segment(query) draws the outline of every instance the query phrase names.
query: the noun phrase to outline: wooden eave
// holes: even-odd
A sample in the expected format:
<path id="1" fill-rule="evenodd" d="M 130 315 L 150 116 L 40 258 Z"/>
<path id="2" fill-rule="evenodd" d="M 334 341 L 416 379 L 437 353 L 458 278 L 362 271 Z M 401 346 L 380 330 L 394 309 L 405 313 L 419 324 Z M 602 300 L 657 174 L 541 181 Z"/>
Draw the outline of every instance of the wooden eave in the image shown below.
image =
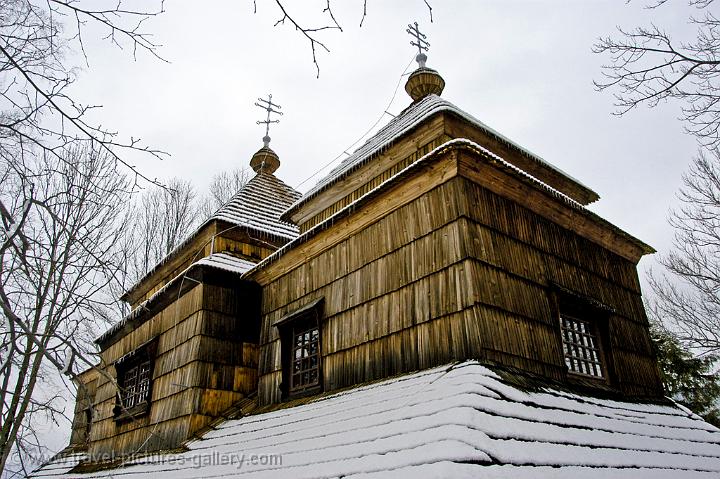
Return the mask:
<path id="1" fill-rule="evenodd" d="M 435 187 L 459 175 L 467 178 L 538 213 L 635 263 L 642 255 L 655 253 L 653 248 L 590 211 L 581 204 L 561 192 L 554 189 L 482 147 L 466 139 L 451 140 L 403 170 L 343 209 L 290 242 L 243 275 L 244 278 L 266 284 L 374 222 L 391 211 L 409 202 Z M 521 183 L 531 188 L 521 187 Z"/>
<path id="2" fill-rule="evenodd" d="M 584 205 L 597 201 L 600 197 L 596 192 L 538 158 L 492 130 L 470 121 L 452 110 L 442 109 L 430 115 L 420 123 L 398 135 L 389 144 L 368 156 L 306 198 L 302 198 L 281 215 L 281 220 L 300 224 L 340 199 L 409 154 L 408 147 L 415 149 L 444 134 L 452 138 L 466 138 L 496 153 L 504 159 Z M 377 160 L 388 157 L 389 161 Z"/>
<path id="3" fill-rule="evenodd" d="M 584 206 L 599 200 L 600 196 L 594 191 L 567 175 L 545 163 L 542 163 L 515 145 L 485 129 L 471 123 L 451 111 L 444 111 L 444 131 L 450 138 L 465 138 L 474 142 L 493 152 L 506 161 L 514 165 L 542 182 L 563 193 Z"/>
<path id="4" fill-rule="evenodd" d="M 178 247 L 167 255 L 165 259 L 157 265 L 119 298 L 135 307 L 149 292 L 162 286 L 174 277 L 191 262 L 206 256 L 202 251 L 211 247 L 213 236 L 222 236 L 233 240 L 263 247 L 278 248 L 288 242 L 287 238 L 265 231 L 246 226 L 235 225 L 220 219 L 212 219 L 200 227 Z"/>
<path id="5" fill-rule="evenodd" d="M 207 283 L 210 277 L 222 280 L 238 280 L 239 273 L 217 269 L 210 266 L 200 264 L 191 266 L 183 276 L 188 278 L 183 282 L 179 276 L 174 278 L 159 292 L 146 302 L 133 310 L 119 323 L 112 327 L 95 340 L 101 350 L 105 350 L 151 318 L 174 301 L 201 283 Z"/>
<path id="6" fill-rule="evenodd" d="M 505 162 L 491 153 L 478 151 L 483 162 L 474 161 L 466 155 L 462 155 L 459 168 L 462 176 L 472 180 L 494 192 L 508 198 L 565 228 L 577 233 L 634 263 L 638 262 L 642 255 L 656 253 L 653 248 L 561 193 L 546 186 L 530 175 Z M 510 176 L 532 187 L 531 189 L 520 189 L 505 179 Z M 473 147 L 466 147 L 465 151 L 473 151 Z"/>
<path id="7" fill-rule="evenodd" d="M 422 123 L 416 126 L 394 139 L 392 143 L 385 148 L 369 156 L 354 166 L 335 181 L 330 183 L 308 199 L 287 210 L 281 215 L 280 219 L 300 225 L 316 214 L 355 190 L 396 163 L 414 152 L 421 146 L 428 143 L 442 135 L 444 131 L 444 112 L 440 111 L 430 116 Z"/>
<path id="8" fill-rule="evenodd" d="M 219 230 L 216 219 L 201 226 L 177 248 L 169 253 L 166 257 L 132 286 L 121 296 L 120 300 L 125 301 L 132 305 L 136 304 L 153 289 L 172 279 L 188 263 L 197 255 L 197 259 L 205 255 L 198 255 L 198 251 L 205 248 L 211 242 L 212 238 Z"/>

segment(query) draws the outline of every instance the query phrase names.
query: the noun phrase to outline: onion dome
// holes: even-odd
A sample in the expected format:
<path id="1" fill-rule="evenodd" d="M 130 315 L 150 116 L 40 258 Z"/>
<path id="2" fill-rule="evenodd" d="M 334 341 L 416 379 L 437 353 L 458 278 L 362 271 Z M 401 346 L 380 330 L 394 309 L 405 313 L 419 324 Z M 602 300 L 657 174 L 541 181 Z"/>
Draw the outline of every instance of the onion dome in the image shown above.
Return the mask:
<path id="1" fill-rule="evenodd" d="M 406 31 L 413 37 L 414 41 L 409 42 L 414 46 L 418 48 L 418 54 L 416 58 L 419 68 L 410 75 L 404 89 L 410 95 L 414 102 L 417 102 L 431 94 L 440 95 L 444 88 L 445 84 L 444 80 L 437 71 L 426 67 L 427 56 L 423 51 L 427 51 L 430 45 L 425 34 L 421 33 L 417 21 L 413 24 L 409 24 Z"/>
<path id="2" fill-rule="evenodd" d="M 253 155 L 250 161 L 250 165 L 256 173 L 263 173 L 272 174 L 280 167 L 280 161 L 278 155 L 269 147 L 270 137 L 266 135 L 263 139 L 264 146 Z"/>

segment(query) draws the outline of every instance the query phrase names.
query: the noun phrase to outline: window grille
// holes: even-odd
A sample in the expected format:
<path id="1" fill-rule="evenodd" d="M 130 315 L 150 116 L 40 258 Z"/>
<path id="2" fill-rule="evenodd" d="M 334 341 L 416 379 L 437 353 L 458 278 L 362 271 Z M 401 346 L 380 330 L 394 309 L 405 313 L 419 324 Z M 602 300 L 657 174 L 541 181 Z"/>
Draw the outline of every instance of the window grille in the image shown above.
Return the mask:
<path id="1" fill-rule="evenodd" d="M 578 374 L 586 375 L 599 378 L 603 378 L 603 373 L 601 359 L 601 354 L 596 334 L 592 323 L 580 319 L 565 315 L 561 315 L 561 326 L 562 338 L 565 362 L 571 372 Z"/>
<path id="2" fill-rule="evenodd" d="M 150 385 L 151 377 L 151 363 L 149 360 L 138 364 L 130 368 L 124 373 L 121 390 L 122 404 L 127 410 L 145 401 L 149 400 Z"/>
<path id="3" fill-rule="evenodd" d="M 294 392 L 310 388 L 319 385 L 319 327 L 315 326 L 300 328 L 293 328 L 293 338 L 291 356 L 291 377 L 290 390 Z"/>

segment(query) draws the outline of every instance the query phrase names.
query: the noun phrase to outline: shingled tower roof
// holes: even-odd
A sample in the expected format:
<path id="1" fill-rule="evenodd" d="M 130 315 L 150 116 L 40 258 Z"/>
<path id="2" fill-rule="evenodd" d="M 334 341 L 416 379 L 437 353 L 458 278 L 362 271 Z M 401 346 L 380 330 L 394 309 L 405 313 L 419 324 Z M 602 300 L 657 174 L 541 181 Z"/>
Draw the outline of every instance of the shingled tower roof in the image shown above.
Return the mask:
<path id="1" fill-rule="evenodd" d="M 280 215 L 303 195 L 272 174 L 280 164 L 278 156 L 273 152 L 272 168 L 265 168 L 266 162 L 255 162 L 256 175 L 251 179 L 227 202 L 197 228 L 179 245 L 122 296 L 125 298 L 164 264 L 179 254 L 193 238 L 197 236 L 203 228 L 215 221 L 223 221 L 255 233 L 260 236 L 270 237 L 285 242 L 298 237 L 299 229 L 293 224 L 280 220 Z M 251 158 L 256 159 L 258 155 L 265 156 L 265 150 L 270 150 L 266 144 Z"/>
<path id="2" fill-rule="evenodd" d="M 280 220 L 280 216 L 291 204 L 299 199 L 301 194 L 270 173 L 260 169 L 257 174 L 207 221 L 222 220 L 234 224 L 247 227 L 264 233 L 289 239 L 294 239 L 298 234 L 298 228 L 294 225 Z"/>

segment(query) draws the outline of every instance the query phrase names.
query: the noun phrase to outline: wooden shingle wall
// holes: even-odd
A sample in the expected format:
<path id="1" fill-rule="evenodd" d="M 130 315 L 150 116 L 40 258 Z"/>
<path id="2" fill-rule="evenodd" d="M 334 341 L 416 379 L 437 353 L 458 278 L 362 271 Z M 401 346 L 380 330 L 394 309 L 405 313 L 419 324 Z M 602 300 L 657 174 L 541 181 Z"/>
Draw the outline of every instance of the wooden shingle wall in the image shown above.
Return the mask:
<path id="1" fill-rule="evenodd" d="M 447 135 L 442 135 L 417 148 L 398 148 L 399 152 L 391 149 L 391 153 L 380 156 L 377 161 L 369 164 L 362 170 L 381 170 L 378 174 L 367 181 L 315 215 L 304 223 L 300 224 L 300 229 L 302 233 L 328 218 L 365 194 L 442 144 L 450 139 Z M 362 175 L 367 176 L 367 172 L 363 171 Z"/>
<path id="2" fill-rule="evenodd" d="M 90 437 L 89 452 L 91 459 L 106 460 L 145 450 L 167 449 L 177 447 L 196 431 L 204 427 L 232 404 L 255 391 L 257 383 L 258 293 L 253 285 L 243 284 L 232 274 L 210 273 L 203 276 L 203 283 L 197 285 L 163 307 L 131 332 L 109 346 L 101 353 L 103 369 L 97 381 L 95 417 Z M 154 337 L 158 338 L 157 352 L 153 362 L 152 379 L 152 398 L 149 413 L 130 421 L 116 422 L 113 411 L 116 404 L 116 372 L 113 364 L 116 360 Z"/>
<path id="3" fill-rule="evenodd" d="M 206 225 L 180 250 L 161 264 L 139 284 L 126 295 L 126 299 L 134 310 L 142 301 L 146 300 L 195 262 L 213 253 L 226 252 L 251 261 L 257 261 L 269 255 L 285 243 L 275 238 L 252 236 L 237 226 L 223 221 L 216 220 Z"/>
<path id="4" fill-rule="evenodd" d="M 78 387 L 71 430 L 70 445 L 83 447 L 86 446 L 89 438 L 90 429 L 92 426 L 92 419 L 96 395 L 98 371 L 94 369 L 90 369 L 78 375 L 78 380 L 82 385 Z"/>
<path id="5" fill-rule="evenodd" d="M 337 182 L 329 187 L 326 191 L 306 201 L 297 211 L 290 215 L 292 219 L 300 228 L 301 233 L 316 225 L 398 172 L 450 138 L 444 132 L 444 115 L 436 115 L 412 130 L 412 137 L 399 138 L 392 142 L 385 148 L 370 156 L 365 164 L 359 167 L 341 181 Z"/>
<path id="6" fill-rule="evenodd" d="M 280 342 L 274 322 L 315 299 L 326 298 L 321 326 L 321 345 L 324 388 L 329 390 L 466 358 L 479 358 L 515 367 L 559 381 L 567 380 L 559 333 L 559 321 L 554 292 L 557 285 L 598 301 L 616 311 L 608 319 L 611 379 L 610 387 L 621 394 L 655 396 L 662 393 L 650 344 L 634 262 L 591 241 L 524 206 L 485 187 L 480 176 L 468 174 L 471 179 L 463 178 L 463 159 L 449 153 L 436 162 L 429 174 L 426 169 L 360 208 L 349 217 L 281 258 L 257 277 L 263 288 L 259 392 L 260 404 L 279 402 L 281 377 Z M 530 186 L 507 176 L 508 186 L 521 196 Z M 547 195 L 546 201 L 557 202 L 557 198 Z"/>
<path id="7" fill-rule="evenodd" d="M 471 123 L 448 111 L 441 111 L 432 115 L 423 122 L 392 141 L 387 146 L 363 160 L 363 164 L 339 181 L 330 186 L 323 193 L 309 199 L 295 211 L 289 215 L 303 233 L 354 201 L 392 176 L 447 141 L 454 138 L 465 138 L 480 144 L 547 184 L 568 195 L 584 205 L 598 200 L 597 194 L 580 185 L 559 171 L 500 140 L 487 130 Z"/>

